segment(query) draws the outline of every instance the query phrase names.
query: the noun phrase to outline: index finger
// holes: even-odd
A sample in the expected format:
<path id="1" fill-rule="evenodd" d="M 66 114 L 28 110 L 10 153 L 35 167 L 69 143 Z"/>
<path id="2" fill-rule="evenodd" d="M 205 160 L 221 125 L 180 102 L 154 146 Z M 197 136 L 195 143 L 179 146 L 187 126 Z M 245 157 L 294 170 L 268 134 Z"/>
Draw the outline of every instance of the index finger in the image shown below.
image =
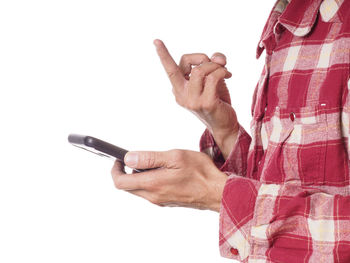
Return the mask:
<path id="1" fill-rule="evenodd" d="M 164 173 L 166 173 L 166 169 L 155 169 L 157 170 L 148 171 L 140 173 L 128 174 L 123 174 L 117 175 L 113 178 L 115 183 L 116 187 L 121 190 L 145 190 L 150 191 L 157 185 L 161 185 L 161 184 L 164 180 Z"/>
<path id="2" fill-rule="evenodd" d="M 166 47 L 162 41 L 158 39 L 154 39 L 154 44 L 156 47 L 157 52 L 163 66 L 173 86 L 176 87 L 183 86 L 186 80 L 183 74 L 178 66 L 174 60 L 169 53 Z"/>

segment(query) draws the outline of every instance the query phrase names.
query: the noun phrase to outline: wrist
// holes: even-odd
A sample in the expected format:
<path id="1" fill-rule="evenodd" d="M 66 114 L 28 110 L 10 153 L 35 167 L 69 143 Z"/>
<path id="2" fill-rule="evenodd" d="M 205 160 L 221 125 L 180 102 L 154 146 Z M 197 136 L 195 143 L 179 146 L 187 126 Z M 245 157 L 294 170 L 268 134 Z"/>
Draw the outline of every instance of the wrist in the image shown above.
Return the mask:
<path id="1" fill-rule="evenodd" d="M 238 134 L 239 128 L 239 124 L 237 120 L 237 122 L 231 126 L 226 128 L 219 127 L 221 128 L 208 128 L 214 137 L 216 137 L 219 142 L 223 142 L 234 136 Z"/>
<path id="2" fill-rule="evenodd" d="M 223 155 L 225 159 L 226 160 L 234 147 L 236 143 L 238 136 L 239 126 L 238 121 L 235 126 L 231 129 L 223 130 L 216 131 L 218 130 L 212 130 L 211 132 L 215 141 Z"/>
<path id="3" fill-rule="evenodd" d="M 227 175 L 219 170 L 217 170 L 217 175 L 214 182 L 211 182 L 210 189 L 210 196 L 209 200 L 211 200 L 209 204 L 208 205 L 208 209 L 216 212 L 220 212 L 221 205 L 223 192 L 227 179 Z"/>

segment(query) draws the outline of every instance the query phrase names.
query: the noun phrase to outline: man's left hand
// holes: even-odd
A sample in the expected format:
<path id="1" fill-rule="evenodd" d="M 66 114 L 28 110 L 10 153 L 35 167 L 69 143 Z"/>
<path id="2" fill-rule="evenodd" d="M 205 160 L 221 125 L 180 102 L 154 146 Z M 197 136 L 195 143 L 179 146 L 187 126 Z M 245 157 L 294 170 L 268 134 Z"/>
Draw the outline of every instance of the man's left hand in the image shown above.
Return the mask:
<path id="1" fill-rule="evenodd" d="M 158 152 L 144 151 L 127 153 L 124 160 L 125 164 L 130 168 L 143 169 L 158 168 L 140 173 L 126 174 L 123 165 L 120 161 L 116 161 L 111 172 L 116 188 L 124 190 L 141 197 L 159 206 L 175 206 L 188 207 L 200 209 L 207 209 L 219 212 L 223 190 L 227 179 L 227 175 L 219 170 L 208 156 L 204 153 L 185 150 L 169 150 L 171 151 Z"/>

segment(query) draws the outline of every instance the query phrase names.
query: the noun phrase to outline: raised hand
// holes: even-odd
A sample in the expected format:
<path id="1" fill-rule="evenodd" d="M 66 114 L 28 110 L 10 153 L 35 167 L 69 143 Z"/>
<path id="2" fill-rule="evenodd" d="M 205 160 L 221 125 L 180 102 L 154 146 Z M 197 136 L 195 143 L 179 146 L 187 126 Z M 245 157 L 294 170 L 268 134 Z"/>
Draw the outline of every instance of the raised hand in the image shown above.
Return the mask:
<path id="1" fill-rule="evenodd" d="M 229 78 L 233 75 L 225 68 L 226 62 L 226 57 L 220 53 L 215 53 L 210 60 L 207 55 L 198 53 L 183 55 L 178 66 L 161 40 L 156 39 L 154 42 L 161 62 L 171 82 L 173 88 L 172 90 L 178 104 L 189 110 L 197 116 L 206 126 L 212 134 L 224 155 L 224 158 L 228 156 L 229 152 L 235 141 L 238 130 L 238 124 L 236 114 L 231 105 L 230 95 L 225 82 L 225 79 Z"/>

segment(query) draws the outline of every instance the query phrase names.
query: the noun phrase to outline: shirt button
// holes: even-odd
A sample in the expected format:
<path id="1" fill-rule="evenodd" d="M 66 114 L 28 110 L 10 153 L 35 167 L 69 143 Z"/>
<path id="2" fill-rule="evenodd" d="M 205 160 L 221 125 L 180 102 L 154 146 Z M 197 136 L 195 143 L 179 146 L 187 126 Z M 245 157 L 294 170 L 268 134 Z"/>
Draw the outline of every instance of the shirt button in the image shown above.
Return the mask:
<path id="1" fill-rule="evenodd" d="M 294 121 L 295 119 L 295 114 L 296 113 L 292 112 L 291 111 L 290 116 L 291 121 Z"/>
<path id="2" fill-rule="evenodd" d="M 238 250 L 232 247 L 231 248 L 230 250 L 231 254 L 236 255 L 238 255 L 239 251 L 238 253 Z"/>

